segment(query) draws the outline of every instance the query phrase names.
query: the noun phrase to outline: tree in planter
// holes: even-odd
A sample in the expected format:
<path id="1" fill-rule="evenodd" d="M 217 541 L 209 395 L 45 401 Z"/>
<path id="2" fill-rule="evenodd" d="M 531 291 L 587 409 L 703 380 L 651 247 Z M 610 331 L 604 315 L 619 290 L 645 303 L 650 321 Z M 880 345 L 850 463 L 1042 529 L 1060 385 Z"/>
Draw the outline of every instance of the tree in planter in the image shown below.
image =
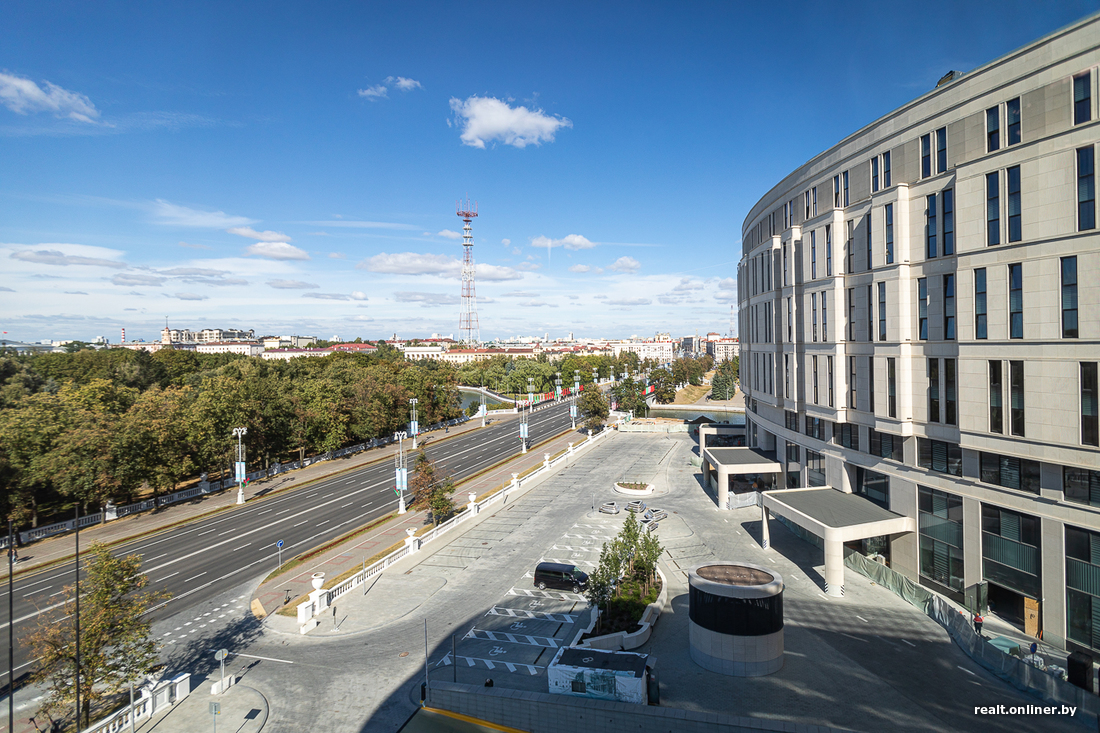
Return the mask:
<path id="1" fill-rule="evenodd" d="M 81 586 L 80 621 L 80 685 L 81 713 L 78 730 L 89 725 L 93 707 L 121 691 L 131 682 L 152 671 L 158 664 L 158 643 L 150 636 L 150 623 L 144 616 L 153 606 L 169 597 L 166 592 L 145 590 L 149 578 L 140 572 L 141 555 L 114 557 L 103 544 L 95 543 L 90 548 L 91 559 L 85 567 L 87 576 Z M 28 642 L 39 662 L 31 681 L 47 688 L 42 710 L 53 717 L 65 717 L 72 708 L 76 687 L 76 615 L 74 587 L 66 586 L 63 606 L 42 615 Z"/>
<path id="2" fill-rule="evenodd" d="M 589 603 L 597 609 L 597 633 L 599 632 L 601 621 L 599 614 L 600 610 L 606 607 L 613 596 L 618 582 L 618 576 L 614 568 L 618 563 L 613 559 L 614 553 L 609 553 L 607 543 L 605 543 L 601 555 L 599 565 L 588 575 L 588 581 L 584 594 Z"/>
<path id="3" fill-rule="evenodd" d="M 663 549 L 655 533 L 646 531 L 642 533 L 639 541 L 637 554 L 639 567 L 644 572 L 644 595 L 649 593 L 650 586 L 656 574 L 656 566 Z"/>

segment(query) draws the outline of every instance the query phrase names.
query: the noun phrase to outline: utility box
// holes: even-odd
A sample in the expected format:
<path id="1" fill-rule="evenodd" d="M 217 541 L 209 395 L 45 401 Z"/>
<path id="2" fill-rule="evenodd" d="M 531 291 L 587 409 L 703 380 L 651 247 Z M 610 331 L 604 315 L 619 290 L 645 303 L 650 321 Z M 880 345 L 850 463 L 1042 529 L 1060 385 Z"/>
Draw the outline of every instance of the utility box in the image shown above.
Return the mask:
<path id="1" fill-rule="evenodd" d="M 1093 692 L 1093 659 L 1091 655 L 1078 651 L 1070 654 L 1067 659 L 1067 676 L 1070 683 L 1089 692 Z"/>
<path id="2" fill-rule="evenodd" d="M 562 647 L 547 667 L 549 693 L 647 705 L 648 700 L 647 679 L 647 667 L 651 666 L 649 655 L 627 652 L 571 647 Z"/>

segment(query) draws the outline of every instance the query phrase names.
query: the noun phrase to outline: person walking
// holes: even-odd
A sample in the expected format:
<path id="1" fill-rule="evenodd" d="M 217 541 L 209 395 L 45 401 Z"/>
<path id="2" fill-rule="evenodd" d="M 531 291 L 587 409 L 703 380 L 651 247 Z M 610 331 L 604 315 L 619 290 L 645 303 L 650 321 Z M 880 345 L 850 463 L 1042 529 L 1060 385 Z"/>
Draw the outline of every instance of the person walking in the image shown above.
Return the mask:
<path id="1" fill-rule="evenodd" d="M 973 622 L 976 633 L 981 637 L 982 635 L 982 627 L 984 622 L 983 618 L 980 613 L 975 613 Z"/>

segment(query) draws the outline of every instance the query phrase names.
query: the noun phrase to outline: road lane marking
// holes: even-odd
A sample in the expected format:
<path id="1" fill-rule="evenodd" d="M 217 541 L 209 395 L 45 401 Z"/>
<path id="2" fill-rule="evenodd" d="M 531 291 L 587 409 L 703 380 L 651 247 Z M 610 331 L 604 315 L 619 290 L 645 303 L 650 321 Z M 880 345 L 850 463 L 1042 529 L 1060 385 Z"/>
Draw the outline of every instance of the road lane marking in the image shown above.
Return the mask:
<path id="1" fill-rule="evenodd" d="M 159 583 L 164 581 L 179 574 L 179 571 L 176 572 L 158 579 L 153 581 L 155 583 Z"/>
<path id="2" fill-rule="evenodd" d="M 204 572 L 190 578 L 182 582 L 187 583 L 198 578 L 203 576 L 207 574 L 208 573 L 204 571 Z"/>
<path id="3" fill-rule="evenodd" d="M 252 545 L 252 543 L 246 543 L 248 544 L 233 549 L 232 552 L 235 552 L 246 547 L 248 547 Z"/>

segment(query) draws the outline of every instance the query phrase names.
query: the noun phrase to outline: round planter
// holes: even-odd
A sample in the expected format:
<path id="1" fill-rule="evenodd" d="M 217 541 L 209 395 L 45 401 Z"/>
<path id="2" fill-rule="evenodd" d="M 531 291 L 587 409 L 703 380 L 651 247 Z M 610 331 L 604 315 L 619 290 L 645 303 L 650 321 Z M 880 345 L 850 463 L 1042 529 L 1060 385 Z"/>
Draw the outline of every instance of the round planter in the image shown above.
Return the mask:
<path id="1" fill-rule="evenodd" d="M 654 491 L 654 486 L 651 484 L 647 484 L 645 489 L 634 489 L 625 487 L 618 483 L 614 484 L 614 491 L 620 494 L 630 496 L 646 496 L 652 494 Z"/>

